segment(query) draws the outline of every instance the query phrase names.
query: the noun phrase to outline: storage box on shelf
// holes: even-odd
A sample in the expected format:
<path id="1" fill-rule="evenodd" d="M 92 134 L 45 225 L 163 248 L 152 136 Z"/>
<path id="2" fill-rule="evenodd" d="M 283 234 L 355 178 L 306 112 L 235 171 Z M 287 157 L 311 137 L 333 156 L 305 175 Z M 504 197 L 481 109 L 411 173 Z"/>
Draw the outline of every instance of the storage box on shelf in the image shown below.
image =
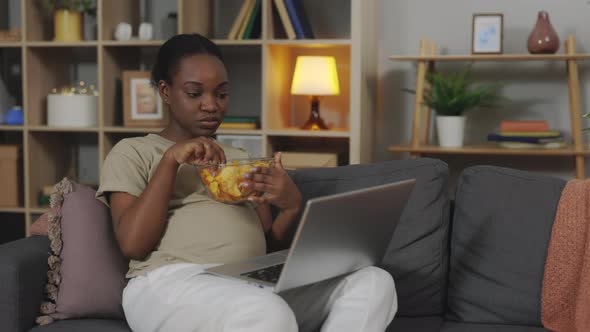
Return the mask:
<path id="1" fill-rule="evenodd" d="M 0 178 L 2 185 L 2 190 L 0 190 L 0 208 L 16 208 L 20 207 L 21 190 L 22 190 L 20 182 L 22 178 L 21 175 L 21 168 L 20 166 L 22 151 L 21 145 L 12 145 L 0 144 Z"/>
<path id="2" fill-rule="evenodd" d="M 551 157 L 556 156 L 573 158 L 576 178 L 582 179 L 586 177 L 585 162 L 585 156 L 590 154 L 583 146 L 582 131 L 582 115 L 580 109 L 580 89 L 578 69 L 578 61 L 590 60 L 590 54 L 581 54 L 576 52 L 576 39 L 571 35 L 565 41 L 565 52 L 561 54 L 541 54 L 537 55 L 527 54 L 473 55 L 437 55 L 435 43 L 426 40 L 420 41 L 420 51 L 418 56 L 391 56 L 390 59 L 394 61 L 408 61 L 417 63 L 416 80 L 416 94 L 414 102 L 413 119 L 413 124 L 410 144 L 391 145 L 388 150 L 392 152 L 409 152 L 413 158 L 426 154 L 496 155 L 546 156 Z M 430 144 L 430 134 L 431 110 L 423 106 L 424 90 L 428 88 L 425 78 L 428 73 L 433 71 L 436 62 L 483 62 L 526 61 L 565 62 L 567 69 L 567 84 L 569 100 L 569 110 L 571 121 L 571 131 L 572 143 L 564 148 L 552 149 L 511 149 L 501 148 L 494 144 L 474 145 L 468 145 L 461 148 L 444 148 Z"/>
<path id="3" fill-rule="evenodd" d="M 221 46 L 231 79 L 231 105 L 227 116 L 260 118 L 260 126 L 254 129 L 219 129 L 218 135 L 230 135 L 233 142 L 254 142 L 262 156 L 270 156 L 276 151 L 336 153 L 339 164 L 367 162 L 371 157 L 371 135 L 374 92 L 363 82 L 376 71 L 376 38 L 374 22 L 377 1 L 349 0 L 303 1 L 314 33 L 314 39 L 287 40 L 279 25 L 270 22 L 277 17 L 272 0 L 261 0 L 261 38 L 230 41 L 227 36 L 244 0 L 179 0 L 167 3 L 151 0 L 150 23 L 164 27 L 169 34 L 198 32 L 212 38 Z M 153 40 L 115 40 L 114 33 L 119 22 L 131 23 L 135 36 L 140 22 L 140 0 L 97 0 L 97 38 L 78 42 L 53 42 L 53 27 L 45 8 L 35 0 L 22 0 L 20 6 L 23 41 L 0 44 L 0 52 L 13 52 L 21 65 L 22 91 L 16 103 L 24 103 L 25 123 L 21 126 L 0 126 L 0 134 L 12 133 L 21 139 L 0 142 L 9 144 L 18 143 L 22 145 L 24 167 L 20 187 L 23 199 L 18 207 L 9 210 L 18 217 L 11 218 L 25 223 L 26 228 L 45 208 L 39 204 L 38 196 L 45 186 L 54 184 L 64 176 L 97 178 L 100 165 L 113 146 L 124 138 L 159 132 L 161 128 L 123 127 L 122 73 L 126 70 L 151 70 L 158 47 L 164 42 L 165 36 L 156 33 Z M 296 56 L 314 54 L 336 56 L 341 92 L 339 96 L 327 97 L 322 100 L 322 115 L 333 127 L 326 131 L 303 131 L 299 129 L 309 114 L 308 98 L 289 94 Z M 81 79 L 98 86 L 98 121 L 95 127 L 49 127 L 47 120 L 47 96 L 52 89 L 66 84 L 74 86 Z M 80 150 L 89 144 L 95 147 L 84 152 L 95 160 L 97 168 L 80 170 Z M 158 11 L 155 7 L 166 9 Z"/>

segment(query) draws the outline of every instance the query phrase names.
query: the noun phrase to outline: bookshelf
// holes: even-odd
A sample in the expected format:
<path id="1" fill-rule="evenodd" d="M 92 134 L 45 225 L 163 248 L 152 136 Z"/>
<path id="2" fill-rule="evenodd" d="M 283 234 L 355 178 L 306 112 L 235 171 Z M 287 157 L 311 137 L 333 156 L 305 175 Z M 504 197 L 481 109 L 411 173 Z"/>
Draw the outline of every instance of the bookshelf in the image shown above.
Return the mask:
<path id="1" fill-rule="evenodd" d="M 576 53 L 576 41 L 574 36 L 569 36 L 565 42 L 565 54 L 541 54 L 537 55 L 529 54 L 471 55 L 436 55 L 436 43 L 426 40 L 420 42 L 419 56 L 390 56 L 391 61 L 400 61 L 413 62 L 417 64 L 416 77 L 416 96 L 414 102 L 413 123 L 410 144 L 394 144 L 387 149 L 391 152 L 409 152 L 411 157 L 418 157 L 424 154 L 447 155 L 476 155 L 519 156 L 562 157 L 573 158 L 576 179 L 586 179 L 586 156 L 590 156 L 590 150 L 584 147 L 582 135 L 582 115 L 580 103 L 580 87 L 578 69 L 578 62 L 590 60 L 590 54 Z M 493 144 L 467 145 L 461 148 L 444 148 L 430 144 L 431 110 L 423 106 L 424 90 L 428 88 L 425 79 L 427 73 L 434 71 L 437 62 L 502 62 L 511 61 L 526 62 L 530 61 L 561 62 L 566 65 L 566 81 L 568 90 L 572 143 L 562 148 L 556 149 L 513 149 L 501 148 Z"/>
<path id="2" fill-rule="evenodd" d="M 177 16 L 176 33 L 199 32 L 213 39 L 221 48 L 229 69 L 232 91 L 229 116 L 260 116 L 261 128 L 248 130 L 220 129 L 217 134 L 259 137 L 263 156 L 271 156 L 275 151 L 338 152 L 339 164 L 356 164 L 370 161 L 372 157 L 373 116 L 375 92 L 363 82 L 376 76 L 376 0 L 348 0 L 304 1 L 316 39 L 289 40 L 279 24 L 272 0 L 261 0 L 261 39 L 227 40 L 227 34 L 244 0 L 176 0 L 175 5 Z M 43 9 L 36 0 L 20 0 L 19 5 L 23 41 L 0 43 L 0 59 L 8 54 L 17 58 L 20 71 L 19 89 L 15 95 L 17 104 L 23 106 L 25 121 L 21 126 L 0 125 L 0 144 L 18 144 L 22 146 L 22 185 L 18 207 L 0 207 L 1 229 L 7 224 L 15 224 L 19 234 L 26 235 L 31 223 L 46 209 L 38 203 L 43 186 L 56 184 L 65 175 L 78 180 L 80 148 L 85 147 L 85 163 L 96 166 L 90 170 L 95 179 L 105 156 L 120 139 L 160 132 L 160 128 L 123 127 L 122 85 L 121 80 L 123 70 L 150 70 L 158 48 L 165 40 L 136 41 L 114 41 L 113 32 L 120 21 L 132 23 L 135 35 L 139 22 L 139 0 L 97 0 L 96 39 L 73 43 L 52 42 L 52 27 Z M 310 104 L 305 96 L 290 96 L 290 87 L 296 55 L 335 55 L 342 94 L 322 100 L 322 116 L 335 128 L 328 131 L 315 132 L 296 129 L 306 121 Z M 97 85 L 100 94 L 98 104 L 98 126 L 89 128 L 51 127 L 47 125 L 47 95 L 52 88 L 65 84 L 72 84 L 80 79 Z M 200 25 L 195 18 L 203 14 Z"/>

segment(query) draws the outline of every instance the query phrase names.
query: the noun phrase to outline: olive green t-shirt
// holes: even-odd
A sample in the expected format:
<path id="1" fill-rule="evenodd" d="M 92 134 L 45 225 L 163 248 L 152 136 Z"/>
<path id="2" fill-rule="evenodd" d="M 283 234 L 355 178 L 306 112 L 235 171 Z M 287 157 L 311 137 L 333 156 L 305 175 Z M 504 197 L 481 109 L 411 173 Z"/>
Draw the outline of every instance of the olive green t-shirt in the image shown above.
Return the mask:
<path id="1" fill-rule="evenodd" d="M 144 274 L 158 267 L 171 263 L 188 262 L 203 264 L 208 263 L 227 263 L 265 254 L 266 248 L 264 233 L 258 216 L 252 204 L 234 205 L 226 204 L 215 201 L 209 197 L 195 167 L 190 165 L 180 165 L 168 209 L 168 222 L 161 240 L 150 254 L 143 261 L 131 260 L 129 265 L 128 278 Z M 153 176 L 164 152 L 175 143 L 155 134 L 150 134 L 144 137 L 130 138 L 124 139 L 115 145 L 104 161 L 101 172 L 100 185 L 96 197 L 108 205 L 108 192 L 124 192 L 139 197 Z M 227 160 L 248 158 L 247 152 L 222 143 L 218 143 L 224 150 Z"/>

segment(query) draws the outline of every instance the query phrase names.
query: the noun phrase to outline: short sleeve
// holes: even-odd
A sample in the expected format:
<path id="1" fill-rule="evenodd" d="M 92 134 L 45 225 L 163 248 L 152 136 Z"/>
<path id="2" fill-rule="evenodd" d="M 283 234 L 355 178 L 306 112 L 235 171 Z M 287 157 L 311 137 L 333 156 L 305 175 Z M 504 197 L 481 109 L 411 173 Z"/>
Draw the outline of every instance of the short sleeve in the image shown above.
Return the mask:
<path id="1" fill-rule="evenodd" d="M 109 206 L 108 198 L 108 194 L 114 192 L 124 192 L 139 197 L 147 185 L 149 177 L 149 169 L 139 152 L 128 143 L 121 141 L 116 145 L 106 157 L 101 170 L 100 185 L 95 197 L 108 206 Z"/>

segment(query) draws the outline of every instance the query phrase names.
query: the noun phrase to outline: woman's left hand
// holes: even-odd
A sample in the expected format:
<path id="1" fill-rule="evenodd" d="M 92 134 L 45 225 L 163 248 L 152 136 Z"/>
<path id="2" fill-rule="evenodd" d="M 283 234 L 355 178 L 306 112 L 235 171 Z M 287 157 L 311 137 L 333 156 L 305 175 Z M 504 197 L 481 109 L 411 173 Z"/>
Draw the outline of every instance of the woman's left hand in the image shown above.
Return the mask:
<path id="1" fill-rule="evenodd" d="M 277 152 L 274 158 L 274 165 L 271 167 L 256 167 L 252 168 L 251 172 L 243 175 L 253 182 L 246 184 L 251 188 L 256 191 L 263 193 L 261 197 L 251 197 L 250 200 L 259 204 L 269 203 L 274 205 L 283 211 L 290 211 L 297 212 L 301 209 L 302 199 L 301 194 L 297 187 L 283 167 L 281 161 L 281 153 Z"/>

